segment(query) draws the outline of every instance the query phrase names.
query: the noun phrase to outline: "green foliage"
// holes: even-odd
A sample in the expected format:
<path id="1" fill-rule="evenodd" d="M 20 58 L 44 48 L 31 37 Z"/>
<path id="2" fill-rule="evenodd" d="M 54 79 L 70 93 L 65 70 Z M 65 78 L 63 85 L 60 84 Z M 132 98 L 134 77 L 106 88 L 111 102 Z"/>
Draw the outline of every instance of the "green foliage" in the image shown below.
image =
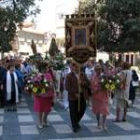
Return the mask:
<path id="1" fill-rule="evenodd" d="M 64 62 L 64 57 L 62 53 L 60 52 L 59 52 L 55 55 L 53 65 L 54 70 L 62 70 L 64 68 L 64 64 L 63 60 Z"/>
<path id="2" fill-rule="evenodd" d="M 12 49 L 12 48 L 9 42 L 13 40 L 12 39 L 14 38 L 13 34 L 14 36 L 16 28 L 15 25 L 10 21 L 12 21 L 12 17 L 9 16 L 9 9 L 0 9 L 0 51 L 5 52 L 6 52 Z M 7 18 L 8 17 L 10 18 Z"/>
<path id="3" fill-rule="evenodd" d="M 12 42 L 16 33 L 17 26 L 18 24 L 23 22 L 28 16 L 33 15 L 35 15 L 34 16 L 40 12 L 39 8 L 35 6 L 35 0 L 0 0 L 0 50 L 1 52 L 5 52 L 11 50 L 12 48 L 10 44 L 11 40 Z"/>
<path id="4" fill-rule="evenodd" d="M 115 51 L 120 52 L 139 51 L 140 47 L 140 18 L 139 20 L 140 14 L 140 1 L 138 0 L 106 0 L 106 2 L 101 9 L 100 14 L 101 19 L 99 21 L 99 25 L 103 25 L 101 26 L 99 26 L 99 46 L 105 46 L 105 50 L 109 52 Z"/>
<path id="5" fill-rule="evenodd" d="M 48 54 L 46 54 L 45 59 L 46 62 L 50 64 L 50 66 L 52 66 L 54 70 L 62 70 L 64 67 L 64 55 L 60 52 L 58 52 L 54 55 L 56 56 L 50 57 L 52 56 L 48 56 Z"/>
<path id="6" fill-rule="evenodd" d="M 56 42 L 55 38 L 52 38 L 49 50 L 48 54 L 47 52 L 46 54 L 45 61 L 46 59 L 49 63 L 54 69 L 55 70 L 59 70 L 63 69 L 64 65 L 64 61 L 63 63 L 64 59 L 64 56 L 63 55 L 58 48 Z M 49 57 L 48 55 L 49 52 Z"/>
<path id="7" fill-rule="evenodd" d="M 92 13 L 90 12 L 94 13 L 96 11 L 92 9 L 96 9 L 97 13 L 98 24 L 97 28 L 98 36 L 98 48 L 104 48 L 105 51 L 110 52 L 122 52 L 139 51 L 140 49 L 140 4 L 140 0 L 100 0 L 102 1 L 97 1 L 96 7 L 93 3 L 93 5 L 90 4 L 87 9 L 86 7 L 87 12 Z"/>

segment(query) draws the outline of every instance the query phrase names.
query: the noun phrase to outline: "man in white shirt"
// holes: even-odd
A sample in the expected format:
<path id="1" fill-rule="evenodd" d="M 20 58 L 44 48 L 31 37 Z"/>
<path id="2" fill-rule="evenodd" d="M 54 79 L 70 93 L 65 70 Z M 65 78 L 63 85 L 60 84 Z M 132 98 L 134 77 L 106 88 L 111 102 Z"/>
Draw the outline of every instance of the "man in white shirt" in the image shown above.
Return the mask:
<path id="1" fill-rule="evenodd" d="M 68 98 L 68 91 L 66 90 L 65 83 L 67 75 L 71 72 L 70 67 L 68 66 L 66 66 L 62 74 L 63 80 L 64 78 L 63 83 L 63 105 L 65 109 L 68 109 L 69 105 Z"/>
<path id="2" fill-rule="evenodd" d="M 94 73 L 94 65 L 92 61 L 93 60 L 89 60 L 87 64 L 87 67 L 85 69 L 85 73 L 88 79 L 91 80 L 92 77 Z"/>

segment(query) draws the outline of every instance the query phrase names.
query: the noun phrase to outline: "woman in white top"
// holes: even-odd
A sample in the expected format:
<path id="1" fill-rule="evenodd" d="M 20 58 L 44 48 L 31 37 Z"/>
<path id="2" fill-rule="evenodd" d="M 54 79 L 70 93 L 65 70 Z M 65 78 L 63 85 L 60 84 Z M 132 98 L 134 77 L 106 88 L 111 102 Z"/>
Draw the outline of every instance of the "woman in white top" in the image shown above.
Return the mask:
<path id="1" fill-rule="evenodd" d="M 116 110 L 116 120 L 114 121 L 119 122 L 120 120 L 120 111 L 123 107 L 123 116 L 121 121 L 125 121 L 124 122 L 126 121 L 126 117 L 128 108 L 129 94 L 130 84 L 132 76 L 132 74 L 130 70 L 129 69 L 129 64 L 127 62 L 123 62 L 121 66 L 122 68 L 122 69 L 119 74 L 121 79 L 121 82 L 120 87 L 121 88 L 117 89 L 115 96 L 116 94 L 116 101 L 117 105 Z"/>

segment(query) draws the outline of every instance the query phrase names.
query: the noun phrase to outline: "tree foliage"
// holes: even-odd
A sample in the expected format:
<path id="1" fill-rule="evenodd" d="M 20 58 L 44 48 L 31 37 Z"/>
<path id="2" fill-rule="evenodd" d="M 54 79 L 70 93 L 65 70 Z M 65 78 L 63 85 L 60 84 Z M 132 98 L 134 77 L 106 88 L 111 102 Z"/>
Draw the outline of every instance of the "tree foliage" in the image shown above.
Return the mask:
<path id="1" fill-rule="evenodd" d="M 40 12 L 39 8 L 35 6 L 35 0 L 0 0 L 0 51 L 2 52 L 4 52 L 8 51 L 12 49 L 11 46 L 10 42 L 13 40 L 16 33 L 17 27 L 17 25 L 22 23 L 28 16 L 33 15 L 35 15 L 34 16 Z"/>
<path id="2" fill-rule="evenodd" d="M 112 52 L 122 52 L 139 51 L 140 49 L 140 0 L 101 0 L 95 5 L 99 7 L 96 7 L 98 19 L 98 29 L 97 27 L 98 35 L 98 46 L 99 48 L 103 47 L 105 51 Z M 90 4 L 88 7 L 87 9 L 86 7 L 87 12 L 94 12 L 94 6 Z"/>

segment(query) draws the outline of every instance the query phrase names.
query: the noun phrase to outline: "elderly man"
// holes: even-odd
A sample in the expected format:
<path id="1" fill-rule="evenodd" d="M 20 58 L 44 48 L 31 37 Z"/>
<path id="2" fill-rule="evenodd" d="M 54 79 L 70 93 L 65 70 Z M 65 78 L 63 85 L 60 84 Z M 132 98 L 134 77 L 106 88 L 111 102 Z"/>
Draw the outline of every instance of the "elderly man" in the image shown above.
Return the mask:
<path id="1" fill-rule="evenodd" d="M 87 77 L 86 77 L 85 73 L 80 71 L 80 76 L 78 73 L 78 68 L 76 64 L 74 62 L 71 66 L 71 72 L 67 75 L 66 80 L 66 88 L 68 92 L 69 107 L 70 111 L 70 116 L 73 129 L 74 134 L 75 133 L 79 130 L 80 126 L 79 123 L 85 112 L 86 108 L 86 100 L 88 97 L 88 90 L 87 90 L 90 84 L 90 82 L 89 82 Z M 80 107 L 79 105 L 80 102 Z"/>

